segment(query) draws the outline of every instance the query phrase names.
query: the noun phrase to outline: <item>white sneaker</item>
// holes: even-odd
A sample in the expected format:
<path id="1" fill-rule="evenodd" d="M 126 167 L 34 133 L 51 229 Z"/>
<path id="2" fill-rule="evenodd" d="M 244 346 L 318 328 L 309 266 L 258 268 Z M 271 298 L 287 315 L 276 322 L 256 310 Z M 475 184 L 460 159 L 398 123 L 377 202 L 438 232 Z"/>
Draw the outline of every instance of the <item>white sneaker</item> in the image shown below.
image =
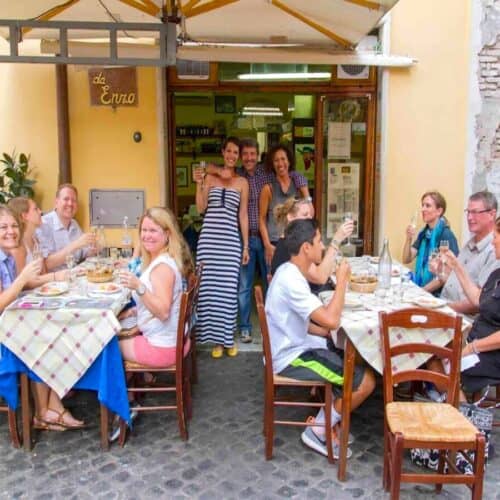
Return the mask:
<path id="1" fill-rule="evenodd" d="M 115 441 L 119 438 L 120 432 L 120 420 L 117 414 L 113 420 L 112 428 L 108 435 L 108 439 L 111 443 Z M 137 403 L 133 403 L 131 406 L 130 417 L 132 423 L 137 417 L 139 413 L 135 408 L 141 406 Z"/>
<path id="2" fill-rule="evenodd" d="M 312 449 L 317 452 L 325 456 L 328 456 L 326 441 L 317 436 L 314 432 L 311 427 L 307 427 L 301 435 L 301 439 L 304 444 Z M 333 454 L 333 459 L 339 459 L 340 448 L 338 444 L 332 442 Z M 350 458 L 352 455 L 352 451 L 349 447 L 347 450 L 347 458 Z"/>

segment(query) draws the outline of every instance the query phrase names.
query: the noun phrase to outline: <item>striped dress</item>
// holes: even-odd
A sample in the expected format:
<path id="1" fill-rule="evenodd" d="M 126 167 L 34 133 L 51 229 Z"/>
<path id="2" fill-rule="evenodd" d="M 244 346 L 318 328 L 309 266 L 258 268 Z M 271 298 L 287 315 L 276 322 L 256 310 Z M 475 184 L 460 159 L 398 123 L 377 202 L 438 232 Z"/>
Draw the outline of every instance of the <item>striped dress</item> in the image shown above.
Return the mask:
<path id="1" fill-rule="evenodd" d="M 207 208 L 197 248 L 197 264 L 203 262 L 203 268 L 197 310 L 197 335 L 200 342 L 211 342 L 229 347 L 233 346 L 237 320 L 238 300 L 238 286 L 242 252 L 239 229 L 239 218 L 240 192 L 236 189 L 217 187 L 212 187 L 209 192 Z"/>

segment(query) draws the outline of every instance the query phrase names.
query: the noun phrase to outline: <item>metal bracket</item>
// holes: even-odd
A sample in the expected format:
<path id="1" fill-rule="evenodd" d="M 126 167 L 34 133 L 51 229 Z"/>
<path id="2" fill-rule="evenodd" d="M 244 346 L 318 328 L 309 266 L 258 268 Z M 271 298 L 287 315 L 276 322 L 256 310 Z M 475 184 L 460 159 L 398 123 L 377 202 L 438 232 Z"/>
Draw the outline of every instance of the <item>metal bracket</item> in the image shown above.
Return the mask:
<path id="1" fill-rule="evenodd" d="M 63 64 L 104 65 L 153 66 L 161 67 L 175 65 L 177 44 L 176 37 L 176 23 L 171 22 L 163 23 L 132 23 L 69 21 L 45 21 L 23 20 L 0 19 L 0 31 L 6 27 L 9 33 L 10 55 L 0 55 L 0 62 L 43 63 Z M 19 49 L 18 45 L 22 39 L 23 29 L 48 29 L 58 31 L 60 54 L 50 55 L 31 55 L 27 56 L 19 55 Z M 119 31 L 128 32 L 146 32 L 159 41 L 159 56 L 150 58 L 124 57 L 119 56 L 117 35 Z M 71 55 L 68 50 L 68 30 L 83 30 L 96 32 L 96 38 L 103 38 L 103 32 L 107 32 L 109 40 L 109 53 L 108 57 L 87 56 L 83 57 Z"/>

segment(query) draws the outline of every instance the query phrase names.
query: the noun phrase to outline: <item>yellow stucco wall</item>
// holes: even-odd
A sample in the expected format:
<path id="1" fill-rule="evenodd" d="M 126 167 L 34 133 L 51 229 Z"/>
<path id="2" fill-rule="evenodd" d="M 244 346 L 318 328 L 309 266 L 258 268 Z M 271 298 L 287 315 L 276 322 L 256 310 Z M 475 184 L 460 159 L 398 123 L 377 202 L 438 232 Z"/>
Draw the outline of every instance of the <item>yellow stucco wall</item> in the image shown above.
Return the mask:
<path id="1" fill-rule="evenodd" d="M 156 100 L 156 83 L 155 68 L 137 68 L 139 105 L 135 107 L 113 109 L 106 107 L 90 106 L 87 68 L 70 66 L 68 72 L 68 79 L 70 107 L 70 134 L 73 182 L 79 190 L 80 209 L 76 217 L 85 230 L 89 224 L 89 189 L 94 188 L 108 189 L 133 188 L 146 190 L 146 206 L 158 205 L 160 198 L 160 190 L 158 168 L 158 142 Z M 0 123 L 0 151 L 10 152 L 14 149 L 31 154 L 36 181 L 36 198 L 44 212 L 52 208 L 58 180 L 58 155 L 56 109 L 55 70 L 52 65 L 0 64 L 0 107 L 2 119 Z M 107 230 L 108 244 L 119 244 L 120 231 L 116 230 Z M 133 141 L 133 134 L 136 130 L 142 132 L 142 140 L 139 144 Z"/>
<path id="2" fill-rule="evenodd" d="M 144 189 L 146 193 L 146 206 L 159 205 L 160 191 L 158 168 L 158 147 L 155 68 L 137 68 L 137 78 L 139 101 L 138 107 L 121 107 L 114 110 L 108 107 L 90 105 L 88 77 L 87 71 L 77 67 L 71 67 L 68 74 L 70 102 L 71 146 L 73 181 L 80 191 L 80 208 L 79 219 L 83 226 L 88 227 L 89 220 L 88 199 L 89 190 L 93 188 L 106 189 Z M 108 230 L 108 244 L 119 244 L 119 230 Z M 139 144 L 133 141 L 133 134 L 136 130 L 142 133 L 142 140 Z"/>
<path id="3" fill-rule="evenodd" d="M 33 176 L 37 181 L 35 188 L 37 201 L 44 210 L 49 210 L 52 206 L 58 178 L 58 156 L 56 110 L 55 101 L 55 68 L 51 65 L 0 64 L 0 152 L 6 152 L 10 154 L 13 150 L 31 155 L 30 164 L 33 168 Z"/>
<path id="4" fill-rule="evenodd" d="M 389 70 L 389 91 L 387 125 L 387 158 L 384 166 L 385 196 L 381 201 L 385 215 L 385 232 L 390 239 L 393 257 L 401 258 L 405 228 L 409 224 L 411 215 L 419 206 L 421 194 L 430 189 L 437 189 L 445 196 L 448 206 L 446 214 L 457 237 L 460 242 L 463 211 L 469 60 L 469 2 L 462 0 L 422 0 L 418 1 L 402 0 L 393 9 L 391 27 L 391 53 L 414 56 L 419 62 L 409 70 Z"/>

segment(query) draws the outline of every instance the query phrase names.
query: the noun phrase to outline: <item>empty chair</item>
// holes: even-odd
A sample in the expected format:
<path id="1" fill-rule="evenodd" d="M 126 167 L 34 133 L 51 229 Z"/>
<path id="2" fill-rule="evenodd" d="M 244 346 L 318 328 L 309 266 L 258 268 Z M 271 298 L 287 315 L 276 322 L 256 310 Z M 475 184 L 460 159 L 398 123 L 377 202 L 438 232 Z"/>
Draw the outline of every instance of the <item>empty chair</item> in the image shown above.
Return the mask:
<path id="1" fill-rule="evenodd" d="M 384 431 L 384 462 L 383 483 L 386 490 L 390 491 L 392 500 L 399 498 L 400 482 L 419 483 L 435 483 L 438 493 L 445 483 L 463 483 L 472 488 L 472 498 L 480 499 L 482 495 L 484 464 L 485 438 L 460 412 L 456 407 L 458 402 L 461 344 L 462 336 L 461 332 L 462 318 L 424 309 L 411 308 L 390 313 L 380 312 L 380 326 L 382 338 L 384 365 L 384 402 L 385 408 Z M 447 387 L 446 403 L 406 402 L 394 402 L 394 386 L 401 383 L 416 380 L 430 382 Z M 443 347 L 429 343 L 410 343 L 391 346 L 390 339 L 390 330 L 394 327 L 409 328 L 452 329 L 453 335 L 450 346 Z M 450 373 L 445 374 L 421 368 L 412 370 L 393 372 L 392 358 L 405 353 L 427 353 L 450 361 Z M 403 452 L 409 448 L 431 448 L 441 450 L 437 473 L 409 473 L 402 470 Z M 448 455 L 448 451 L 455 452 L 459 450 L 475 451 L 472 475 L 462 474 Z M 445 461 L 451 473 L 444 473 Z"/>

